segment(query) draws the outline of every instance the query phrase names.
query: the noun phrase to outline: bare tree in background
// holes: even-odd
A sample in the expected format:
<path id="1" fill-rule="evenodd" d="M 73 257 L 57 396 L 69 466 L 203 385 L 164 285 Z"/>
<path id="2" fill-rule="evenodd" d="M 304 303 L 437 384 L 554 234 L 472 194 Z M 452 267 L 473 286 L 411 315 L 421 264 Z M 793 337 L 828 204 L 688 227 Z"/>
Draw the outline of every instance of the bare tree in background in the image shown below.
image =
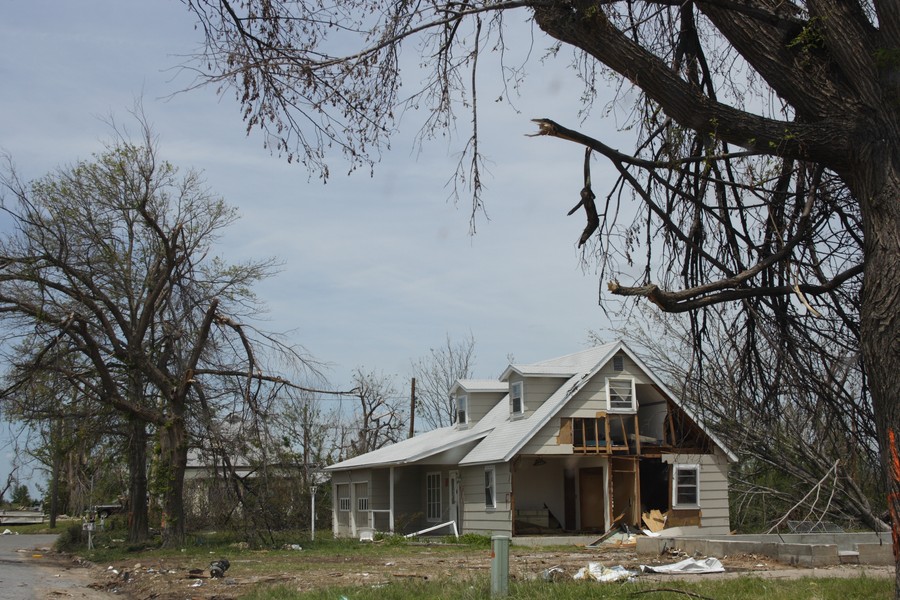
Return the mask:
<path id="1" fill-rule="evenodd" d="M 132 430 L 114 409 L 95 400 L 72 382 L 47 371 L 36 371 L 29 368 L 31 357 L 27 349 L 34 345 L 29 337 L 6 378 L 13 386 L 2 395 L 6 418 L 30 433 L 26 452 L 37 460 L 49 474 L 49 521 L 53 528 L 60 513 L 72 515 L 83 514 L 93 504 L 114 501 L 128 491 L 128 484 L 121 481 L 120 476 L 127 465 L 130 445 L 127 435 Z M 31 374 L 25 379 L 19 371 L 19 364 Z"/>
<path id="2" fill-rule="evenodd" d="M 528 70 L 523 66 L 502 64 L 511 39 L 532 45 L 534 37 L 508 35 L 514 11 L 521 11 L 545 35 L 546 56 L 569 56 L 585 84 L 582 115 L 548 115 L 570 121 L 568 128 L 548 118 L 536 118 L 537 134 L 557 138 L 549 153 L 573 149 L 572 181 L 579 185 L 588 223 L 580 238 L 615 296 L 647 299 L 666 312 L 690 312 L 692 341 L 700 357 L 709 336 L 704 324 L 724 302 L 735 307 L 729 317 L 748 334 L 741 370 L 747 378 L 766 378 L 771 354 L 810 352 L 836 326 L 854 332 L 870 392 L 893 530 L 898 584 L 900 578 L 900 196 L 900 5 L 896 0 L 696 0 L 685 2 L 650 0 L 557 1 L 523 0 L 412 3 L 366 0 L 322 4 L 276 0 L 191 0 L 187 5 L 205 36 L 206 50 L 195 62 L 199 79 L 234 90 L 249 128 L 265 130 L 276 149 L 328 176 L 326 150 L 339 147 L 355 166 L 375 163 L 406 107 L 426 110 L 425 138 L 457 127 L 455 108 L 470 110 L 470 135 L 464 142 L 459 174 L 472 191 L 473 213 L 482 207 L 478 82 L 499 81 L 505 95 Z M 599 84 L 608 76 L 617 86 L 635 142 L 633 152 L 619 152 L 591 133 L 609 125 L 589 118 Z M 608 161 L 619 175 L 596 195 L 583 175 L 584 147 Z M 401 92 L 400 50 L 414 45 L 426 72 Z M 480 74 L 491 52 L 501 59 L 495 78 Z"/>
<path id="3" fill-rule="evenodd" d="M 449 390 L 457 380 L 471 377 L 475 362 L 475 337 L 470 333 L 467 337 L 455 343 L 448 334 L 443 345 L 429 350 L 429 354 L 413 362 L 412 367 L 416 382 L 416 414 L 431 428 L 445 427 L 453 424 L 455 416 L 455 406 Z"/>
<path id="4" fill-rule="evenodd" d="M 358 368 L 354 373 L 352 379 L 356 404 L 351 421 L 342 427 L 343 433 L 342 447 L 343 459 L 349 458 L 370 452 L 404 439 L 407 419 L 406 400 L 399 395 L 393 380 L 386 375 Z"/>
<path id="5" fill-rule="evenodd" d="M 4 352 L 12 352 L 17 341 L 29 340 L 27 350 L 11 355 L 5 399 L 16 395 L 38 376 L 59 379 L 119 415 L 131 428 L 129 456 L 131 539 L 147 537 L 147 489 L 162 498 L 162 532 L 164 545 L 179 545 L 184 538 L 183 485 L 192 428 L 208 422 L 211 414 L 241 413 L 263 415 L 288 381 L 267 367 L 276 355 L 298 373 L 310 365 L 301 349 L 255 329 L 250 323 L 261 307 L 251 291 L 255 283 L 272 273 L 273 260 L 228 265 L 210 253 L 217 235 L 237 218 L 234 210 L 208 191 L 195 170 L 180 174 L 173 165 L 160 160 L 150 125 L 138 114 L 142 138 L 135 144 L 121 134 L 103 153 L 30 183 L 22 182 L 11 165 L 2 176 L 2 209 L 15 226 L 0 241 L 0 309 Z M 149 428 L 157 435 L 152 483 L 146 477 Z"/>

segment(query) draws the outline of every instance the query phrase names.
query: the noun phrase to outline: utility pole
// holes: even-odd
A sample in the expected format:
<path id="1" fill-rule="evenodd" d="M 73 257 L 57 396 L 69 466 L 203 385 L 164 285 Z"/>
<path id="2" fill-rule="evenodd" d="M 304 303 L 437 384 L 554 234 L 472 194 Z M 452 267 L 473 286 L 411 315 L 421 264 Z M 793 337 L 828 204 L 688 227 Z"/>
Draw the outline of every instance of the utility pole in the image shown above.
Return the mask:
<path id="1" fill-rule="evenodd" d="M 416 378 L 411 378 L 410 408 L 409 429 L 408 438 L 412 438 L 414 435 L 414 425 L 416 406 Z"/>

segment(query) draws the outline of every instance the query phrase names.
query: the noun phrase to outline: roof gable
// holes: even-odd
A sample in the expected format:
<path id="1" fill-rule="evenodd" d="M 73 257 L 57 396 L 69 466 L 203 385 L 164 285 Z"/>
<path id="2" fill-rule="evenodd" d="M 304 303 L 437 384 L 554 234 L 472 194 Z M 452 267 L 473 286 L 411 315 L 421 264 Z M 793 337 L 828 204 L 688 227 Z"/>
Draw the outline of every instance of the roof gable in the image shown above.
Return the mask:
<path id="1" fill-rule="evenodd" d="M 499 380 L 459 380 L 451 390 L 501 392 L 507 389 L 509 376 L 515 373 L 523 377 L 540 377 L 559 378 L 560 385 L 533 413 L 524 418 L 510 419 L 508 403 L 502 399 L 482 418 L 470 428 L 462 429 L 452 426 L 431 431 L 398 443 L 328 467 L 331 471 L 378 466 L 385 466 L 414 463 L 450 449 L 476 442 L 474 446 L 458 464 L 465 465 L 485 464 L 509 461 L 590 381 L 620 352 L 628 356 L 661 393 L 681 410 L 734 462 L 737 458 L 692 412 L 685 408 L 671 391 L 623 341 L 619 341 L 532 364 L 509 365 Z"/>

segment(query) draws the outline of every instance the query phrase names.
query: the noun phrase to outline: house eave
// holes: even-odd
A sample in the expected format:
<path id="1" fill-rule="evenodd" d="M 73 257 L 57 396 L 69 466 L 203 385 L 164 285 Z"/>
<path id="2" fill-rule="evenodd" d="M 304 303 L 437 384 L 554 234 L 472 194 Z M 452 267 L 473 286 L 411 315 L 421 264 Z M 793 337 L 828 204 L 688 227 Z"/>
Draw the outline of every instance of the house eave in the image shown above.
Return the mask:
<path id="1" fill-rule="evenodd" d="M 414 453 L 397 459 L 377 460 L 362 462 L 355 462 L 351 459 L 325 467 L 325 471 L 336 472 L 382 467 L 403 466 L 419 463 L 426 459 L 466 444 L 480 440 L 487 436 L 493 429 L 489 428 L 470 432 L 471 435 L 462 436 L 447 443 L 429 448 L 423 451 Z"/>

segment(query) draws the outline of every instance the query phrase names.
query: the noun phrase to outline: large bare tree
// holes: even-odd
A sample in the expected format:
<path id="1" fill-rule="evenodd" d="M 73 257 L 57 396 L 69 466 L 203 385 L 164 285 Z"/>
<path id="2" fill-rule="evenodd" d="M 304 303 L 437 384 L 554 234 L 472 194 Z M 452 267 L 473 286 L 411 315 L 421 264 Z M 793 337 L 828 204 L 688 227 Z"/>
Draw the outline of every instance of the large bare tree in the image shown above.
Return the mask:
<path id="1" fill-rule="evenodd" d="M 345 417 L 341 429 L 341 460 L 370 452 L 404 439 L 407 415 L 405 400 L 400 397 L 391 377 L 373 370 L 366 370 L 360 367 L 353 372 L 352 378 L 354 399 L 356 400 L 351 419 Z"/>
<path id="2" fill-rule="evenodd" d="M 746 340 L 752 333 L 742 329 L 743 322 L 729 309 L 708 316 L 703 325 L 710 333 L 701 361 L 692 342 L 689 319 L 681 315 L 663 315 L 646 308 L 637 311 L 620 331 L 637 345 L 655 372 L 661 373 L 686 404 L 736 452 L 741 461 L 731 472 L 731 493 L 733 528 L 749 522 L 765 531 L 790 519 L 808 521 L 834 520 L 854 528 L 862 526 L 878 531 L 885 531 L 883 489 L 872 407 L 855 337 L 841 327 L 809 344 L 795 338 L 787 349 L 769 346 L 766 339 Z M 766 362 L 764 373 L 746 373 L 757 358 Z"/>
<path id="3" fill-rule="evenodd" d="M 440 428 L 453 424 L 455 415 L 455 404 L 449 390 L 457 380 L 471 377 L 474 368 L 475 356 L 475 339 L 471 334 L 461 340 L 454 342 L 448 334 L 443 344 L 429 349 L 429 353 L 413 362 L 412 367 L 416 380 L 416 399 L 415 410 L 429 428 Z"/>
<path id="4" fill-rule="evenodd" d="M 340 1 L 329 4 L 275 0 L 191 0 L 188 4 L 206 38 L 206 51 L 195 64 L 201 79 L 233 88 L 249 127 L 265 130 L 279 151 L 328 175 L 327 149 L 340 147 L 355 165 L 376 161 L 394 129 L 395 116 L 411 105 L 429 110 L 426 128 L 454 127 L 453 108 L 469 107 L 473 124 L 467 146 L 475 209 L 479 208 L 478 94 L 472 86 L 488 52 L 504 55 L 512 38 L 504 27 L 510 11 L 523 10 L 546 36 L 549 55 L 564 56 L 567 47 L 586 86 L 583 100 L 590 106 L 604 74 L 610 74 L 634 104 L 629 124 L 637 135 L 633 152 L 617 152 L 602 141 L 603 124 L 593 119 L 573 123 L 575 115 L 537 114 L 538 132 L 587 148 L 609 160 L 620 175 L 597 198 L 586 169 L 580 203 L 588 221 L 579 241 L 596 254 L 613 295 L 648 299 L 664 311 L 694 313 L 694 340 L 702 341 L 704 312 L 721 303 L 735 303 L 741 309 L 736 318 L 781 351 L 791 342 L 777 342 L 782 331 L 826 319 L 856 332 L 870 389 L 894 533 L 894 550 L 900 564 L 900 220 L 900 5 L 894 0 L 518 0 L 447 2 Z M 401 94 L 400 51 L 414 42 L 426 74 Z M 581 181 L 581 156 L 573 156 L 573 177 Z M 522 70 L 504 70 L 498 77 L 520 77 Z"/>
<path id="5" fill-rule="evenodd" d="M 162 498 L 163 543 L 179 545 L 185 532 L 182 493 L 192 427 L 202 427 L 216 411 L 263 413 L 287 380 L 267 370 L 263 359 L 274 350 L 303 370 L 301 352 L 255 330 L 240 319 L 260 309 L 251 287 L 272 271 L 272 260 L 229 265 L 210 253 L 219 233 L 236 219 L 234 210 L 206 189 L 197 171 L 182 173 L 159 158 L 152 130 L 138 113 L 142 136 L 136 144 L 120 136 L 101 154 L 27 184 L 10 167 L 3 175 L 2 211 L 14 226 L 0 241 L 0 321 L 7 344 L 27 338 L 27 353 L 17 355 L 6 391 L 7 398 L 23 390 L 36 375 L 66 382 L 67 387 L 120 415 L 130 428 L 132 538 L 146 536 L 148 489 Z M 146 453 L 150 431 L 158 437 L 152 481 L 147 483 Z"/>

